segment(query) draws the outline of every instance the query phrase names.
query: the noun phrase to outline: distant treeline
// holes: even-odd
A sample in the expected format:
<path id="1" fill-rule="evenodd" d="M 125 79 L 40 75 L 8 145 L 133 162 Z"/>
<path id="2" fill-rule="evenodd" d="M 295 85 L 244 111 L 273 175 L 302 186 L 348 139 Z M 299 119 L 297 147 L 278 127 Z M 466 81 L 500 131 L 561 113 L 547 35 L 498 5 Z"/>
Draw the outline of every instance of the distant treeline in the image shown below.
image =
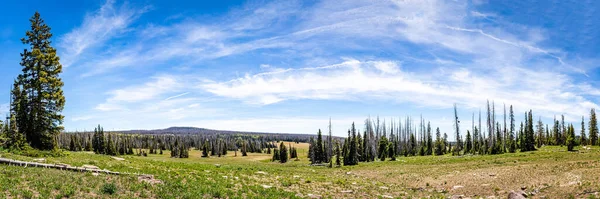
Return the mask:
<path id="1" fill-rule="evenodd" d="M 504 105 L 503 121 L 497 117 L 495 104 L 488 101 L 486 114 L 483 119 L 485 123 L 482 127 L 482 116 L 480 111 L 478 115 L 478 124 L 475 123 L 475 113 L 473 113 L 471 129 L 464 132 L 460 130 L 460 122 L 456 105 L 454 107 L 454 132 L 456 141 L 450 142 L 446 133 L 441 133 L 439 128 L 435 128 L 435 138 L 432 134 L 433 130 L 431 124 L 421 117 L 416 123 L 411 117 L 388 120 L 389 124 L 377 118 L 367 118 L 364 123 L 364 128 L 362 135 L 353 122 L 348 132 L 348 137 L 341 142 L 334 141 L 328 138 L 323 141 L 320 129 L 316 140 L 311 138 L 310 142 L 309 158 L 313 164 L 330 163 L 331 167 L 335 159 L 335 165 L 355 165 L 359 162 L 394 160 L 400 156 L 414 156 L 443 155 L 451 153 L 453 155 L 463 155 L 467 154 L 488 155 L 532 151 L 545 145 L 567 146 L 567 150 L 572 151 L 576 145 L 598 145 L 598 129 L 595 109 L 591 109 L 586 134 L 586 124 L 583 116 L 581 123 L 581 131 L 579 136 L 575 136 L 574 125 L 566 123 L 562 114 L 560 120 L 555 118 L 551 126 L 542 122 L 541 118 L 535 123 L 532 110 L 524 112 L 525 120 L 519 124 L 515 122 L 513 107 L 509 106 L 509 113 Z M 328 132 L 331 134 L 331 127 Z"/>
<path id="2" fill-rule="evenodd" d="M 247 152 L 254 153 L 271 153 L 271 149 L 277 148 L 277 142 L 284 141 L 299 143 L 300 142 L 307 142 L 315 135 L 299 134 L 283 134 L 229 131 L 225 131 L 188 127 L 174 127 L 166 129 L 156 130 L 138 130 L 115 132 L 105 132 L 102 126 L 97 126 L 93 132 L 79 132 L 63 133 L 58 136 L 58 141 L 60 148 L 72 151 L 93 151 L 99 154 L 116 155 L 133 155 L 162 154 L 162 150 L 171 150 L 171 157 L 188 158 L 188 150 L 195 149 L 203 151 L 203 157 L 227 155 L 227 151 L 234 151 L 236 157 L 238 149 L 243 157 Z"/>

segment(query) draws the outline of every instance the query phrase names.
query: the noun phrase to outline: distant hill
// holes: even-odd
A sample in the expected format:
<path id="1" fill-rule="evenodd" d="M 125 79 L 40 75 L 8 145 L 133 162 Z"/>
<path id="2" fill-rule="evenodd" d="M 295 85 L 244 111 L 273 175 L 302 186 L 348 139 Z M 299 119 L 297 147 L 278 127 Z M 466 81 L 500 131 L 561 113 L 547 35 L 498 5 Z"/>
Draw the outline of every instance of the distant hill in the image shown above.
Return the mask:
<path id="1" fill-rule="evenodd" d="M 165 134 L 188 135 L 196 135 L 200 134 L 207 135 L 249 135 L 265 137 L 276 137 L 282 140 L 297 140 L 306 141 L 310 139 L 310 137 L 316 137 L 316 134 L 301 134 L 279 133 L 255 132 L 242 131 L 220 130 L 192 127 L 170 127 L 165 129 L 145 130 L 136 130 L 118 131 L 122 133 L 135 134 L 141 134 L 156 135 Z M 339 139 L 342 137 L 333 137 Z M 323 134 L 324 137 L 328 135 Z"/>

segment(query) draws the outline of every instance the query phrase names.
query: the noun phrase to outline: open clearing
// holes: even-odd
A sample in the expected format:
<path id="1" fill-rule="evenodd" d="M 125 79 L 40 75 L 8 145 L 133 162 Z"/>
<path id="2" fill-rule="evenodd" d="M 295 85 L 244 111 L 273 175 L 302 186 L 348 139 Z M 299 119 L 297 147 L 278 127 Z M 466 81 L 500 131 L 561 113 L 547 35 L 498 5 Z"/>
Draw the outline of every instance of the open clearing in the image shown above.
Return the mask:
<path id="1" fill-rule="evenodd" d="M 79 152 L 71 153 L 68 157 L 46 158 L 46 163 L 63 163 L 75 166 L 92 165 L 113 171 L 152 174 L 163 183 L 153 184 L 138 181 L 138 177 L 133 175 L 118 176 L 102 174 L 96 175 L 51 169 L 18 167 L 14 166 L 0 165 L 0 194 L 5 198 L 206 198 L 321 198 L 419 198 L 423 197 L 444 198 L 461 195 L 466 198 L 487 198 L 491 196 L 505 198 L 511 190 L 519 190 L 524 187 L 527 193 L 534 193 L 533 198 L 595 198 L 600 190 L 600 148 L 594 146 L 589 150 L 582 149 L 576 152 L 567 152 L 565 147 L 543 147 L 537 151 L 532 152 L 486 156 L 454 156 L 401 157 L 395 162 L 374 162 L 339 168 L 331 168 L 309 165 L 306 158 L 307 144 L 297 144 L 300 161 L 291 161 L 285 164 L 269 162 L 271 155 L 251 153 L 246 157 L 241 157 L 241 152 L 234 157 L 234 152 L 229 152 L 226 157 L 200 158 L 201 152 L 196 150 L 191 151 L 188 159 L 169 158 L 169 151 L 165 151 L 163 155 L 151 155 L 147 157 L 131 156 L 121 156 L 125 160 L 118 160 L 108 156 Z M 0 152 L 1 157 L 30 161 L 34 159 Z M 111 183 L 116 185 L 116 192 L 112 195 L 102 191 L 105 185 Z"/>

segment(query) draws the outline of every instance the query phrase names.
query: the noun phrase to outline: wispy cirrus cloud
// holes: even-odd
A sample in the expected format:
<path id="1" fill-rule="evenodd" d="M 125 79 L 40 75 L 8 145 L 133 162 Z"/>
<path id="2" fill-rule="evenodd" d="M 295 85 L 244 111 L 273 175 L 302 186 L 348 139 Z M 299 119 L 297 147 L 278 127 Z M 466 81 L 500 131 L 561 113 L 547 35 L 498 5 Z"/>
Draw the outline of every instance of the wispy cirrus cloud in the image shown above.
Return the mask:
<path id="1" fill-rule="evenodd" d="M 504 21 L 500 13 L 478 11 L 466 2 L 454 1 L 368 1 L 352 0 L 344 2 L 326 0 L 309 3 L 294 1 L 275 1 L 262 4 L 248 4 L 218 16 L 184 18 L 167 23 L 151 22 L 144 26 L 137 26 L 126 44 L 108 48 L 93 59 L 82 60 L 80 64 L 91 69 L 82 76 L 90 77 L 134 69 L 157 70 L 156 75 L 141 84 L 124 84 L 107 92 L 106 99 L 94 108 L 124 118 L 132 117 L 130 111 L 153 118 L 162 115 L 179 124 L 206 124 L 191 118 L 201 113 L 216 113 L 219 108 L 202 102 L 208 98 L 237 102 L 237 106 L 257 107 L 266 109 L 291 102 L 315 101 L 356 102 L 387 102 L 401 110 L 414 106 L 427 110 L 451 107 L 455 102 L 471 111 L 483 107 L 488 99 L 514 105 L 517 110 L 530 108 L 546 118 L 565 113 L 568 119 L 576 120 L 598 106 L 596 101 L 588 96 L 600 93 L 585 77 L 594 66 L 595 60 L 573 56 L 567 50 L 554 47 L 544 27 L 532 27 Z M 293 123 L 298 122 L 256 116 L 236 119 L 240 125 L 253 126 L 274 121 Z M 210 122 L 216 128 L 234 126 L 235 119 L 216 119 Z M 180 74 L 172 69 L 181 65 L 203 71 Z M 302 125 L 314 124 L 319 116 L 300 121 Z M 206 63 L 220 67 L 207 69 Z M 236 115 L 224 113 L 226 117 L 235 118 Z"/>
<path id="2" fill-rule="evenodd" d="M 107 0 L 97 11 L 87 14 L 82 24 L 60 38 L 58 46 L 61 48 L 62 58 L 61 62 L 63 66 L 68 67 L 80 60 L 82 56 L 86 56 L 86 52 L 93 48 L 104 46 L 106 42 L 118 36 L 129 30 L 131 24 L 142 14 L 150 8 L 146 7 L 139 9 L 132 8 L 126 3 L 119 6 L 115 4 L 115 0 Z"/>

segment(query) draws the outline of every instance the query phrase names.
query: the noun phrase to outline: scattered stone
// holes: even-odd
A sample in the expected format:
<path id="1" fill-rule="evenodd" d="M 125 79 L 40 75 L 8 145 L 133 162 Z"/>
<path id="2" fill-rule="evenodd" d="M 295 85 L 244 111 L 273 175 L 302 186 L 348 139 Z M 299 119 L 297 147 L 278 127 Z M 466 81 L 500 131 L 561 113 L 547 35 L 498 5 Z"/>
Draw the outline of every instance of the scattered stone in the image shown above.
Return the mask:
<path id="1" fill-rule="evenodd" d="M 494 199 L 498 197 L 495 196 L 488 196 L 487 199 Z"/>
<path id="2" fill-rule="evenodd" d="M 485 187 L 490 186 L 490 184 L 482 184 L 479 186 Z"/>
<path id="3" fill-rule="evenodd" d="M 378 188 L 381 188 L 379 189 L 388 190 L 389 188 L 390 187 L 382 186 Z"/>
<path id="4" fill-rule="evenodd" d="M 455 185 L 457 186 L 453 186 L 452 190 L 461 189 L 459 188 L 464 188 L 464 186 L 460 185 Z"/>
<path id="5" fill-rule="evenodd" d="M 215 164 L 216 167 L 219 168 L 222 166 L 219 164 Z"/>
<path id="6" fill-rule="evenodd" d="M 526 186 L 522 186 L 521 189 L 522 190 L 526 190 L 528 188 Z"/>
<path id="7" fill-rule="evenodd" d="M 99 167 L 92 165 L 83 165 L 82 168 L 87 169 L 99 169 Z"/>
<path id="8" fill-rule="evenodd" d="M 395 197 L 387 195 L 386 195 L 381 195 L 382 198 L 387 198 L 391 199 Z"/>
<path id="9" fill-rule="evenodd" d="M 122 161 L 126 159 L 118 157 L 111 156 L 111 158 L 112 158 L 118 161 Z"/>
<path id="10" fill-rule="evenodd" d="M 293 178 L 299 178 L 301 176 L 294 175 Z"/>
<path id="11" fill-rule="evenodd" d="M 526 199 L 526 196 L 523 195 L 519 192 L 511 191 L 508 196 L 508 199 Z"/>
<path id="12" fill-rule="evenodd" d="M 580 184 L 580 181 L 572 181 L 566 184 L 560 185 L 562 187 L 571 186 Z"/>
<path id="13" fill-rule="evenodd" d="M 269 173 L 262 171 L 258 171 L 254 173 L 258 174 L 266 175 Z"/>
<path id="14" fill-rule="evenodd" d="M 494 173 L 490 173 L 489 176 L 494 177 L 497 175 Z"/>
<path id="15" fill-rule="evenodd" d="M 453 199 L 463 199 L 464 197 L 464 195 L 454 195 L 450 198 Z"/>
<path id="16" fill-rule="evenodd" d="M 350 183 L 353 185 L 354 185 L 358 184 L 355 182 Z"/>
<path id="17" fill-rule="evenodd" d="M 99 176 L 99 173 L 95 172 L 93 172 L 92 175 L 95 176 Z"/>
<path id="18" fill-rule="evenodd" d="M 341 193 L 351 193 L 354 191 L 350 190 L 345 190 L 341 191 Z"/>
<path id="19" fill-rule="evenodd" d="M 263 188 L 268 189 L 272 187 L 273 186 L 267 185 L 262 185 Z"/>
<path id="20" fill-rule="evenodd" d="M 237 176 L 233 178 L 237 179 L 235 180 L 239 180 L 239 178 Z"/>
<path id="21" fill-rule="evenodd" d="M 353 173 L 351 172 L 346 172 L 346 175 L 351 175 Z"/>
<path id="22" fill-rule="evenodd" d="M 228 179 L 228 176 L 222 176 L 223 178 Z"/>
<path id="23" fill-rule="evenodd" d="M 303 196 L 303 194 L 302 193 L 298 193 L 294 196 L 302 198 Z"/>
<path id="24" fill-rule="evenodd" d="M 322 197 L 323 196 L 312 194 L 308 194 L 306 195 L 310 198 L 318 199 Z"/>
<path id="25" fill-rule="evenodd" d="M 44 162 L 47 160 L 44 158 L 36 158 L 38 159 L 33 159 L 33 161 L 37 162 L 41 162 L 39 163 Z"/>
<path id="26" fill-rule="evenodd" d="M 157 179 L 155 179 L 153 175 L 141 175 L 138 177 L 138 181 L 142 182 L 146 182 L 153 185 L 154 184 L 158 184 L 162 183 L 162 181 Z"/>

